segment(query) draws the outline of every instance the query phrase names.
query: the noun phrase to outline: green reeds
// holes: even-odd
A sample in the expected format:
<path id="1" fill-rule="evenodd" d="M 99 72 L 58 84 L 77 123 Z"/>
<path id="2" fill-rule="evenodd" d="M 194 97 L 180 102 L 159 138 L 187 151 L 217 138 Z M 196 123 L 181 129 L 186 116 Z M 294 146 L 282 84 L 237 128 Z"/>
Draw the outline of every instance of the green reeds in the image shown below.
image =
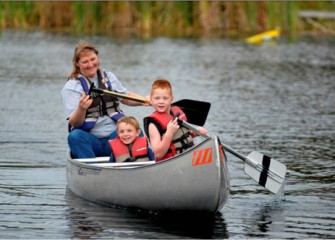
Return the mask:
<path id="1" fill-rule="evenodd" d="M 289 33 L 288 35 L 293 38 L 296 29 L 297 17 L 298 19 L 297 12 L 297 6 L 295 1 L 290 1 L 288 2 L 287 3 L 287 19 L 288 23 L 287 25 L 287 29 Z"/>
<path id="2" fill-rule="evenodd" d="M 23 1 L 19 2 L 13 1 L 0 2 L 0 29 L 40 29 L 48 31 L 60 31 L 69 32 L 77 35 L 82 34 L 96 34 L 117 35 L 122 32 L 127 32 L 133 35 L 150 37 L 163 35 L 167 36 L 188 37 L 215 34 L 215 36 L 224 36 L 231 32 L 252 34 L 280 27 L 283 33 L 292 35 L 306 25 L 301 24 L 302 20 L 298 16 L 299 9 L 335 11 L 335 3 L 331 1 L 308 1 L 304 2 L 290 1 L 201 1 L 56 1 L 52 2 L 36 1 Z M 334 20 L 324 20 L 330 22 L 329 26 L 334 28 Z"/>

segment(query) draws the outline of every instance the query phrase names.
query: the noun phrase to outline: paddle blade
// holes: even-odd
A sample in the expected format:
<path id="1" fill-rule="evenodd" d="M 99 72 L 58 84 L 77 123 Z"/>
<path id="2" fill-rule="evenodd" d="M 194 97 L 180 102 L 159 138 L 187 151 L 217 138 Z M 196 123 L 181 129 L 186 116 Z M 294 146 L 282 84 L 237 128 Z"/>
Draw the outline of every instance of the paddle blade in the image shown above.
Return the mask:
<path id="1" fill-rule="evenodd" d="M 268 156 L 258 152 L 254 151 L 247 156 L 247 158 L 244 170 L 248 175 L 262 186 L 274 193 L 278 192 L 282 186 L 285 179 L 286 171 L 286 166 L 283 164 L 275 160 Z"/>
<path id="2" fill-rule="evenodd" d="M 211 103 L 207 102 L 199 101 L 195 100 L 183 99 L 172 104 L 173 106 L 177 106 L 181 108 L 183 110 L 187 117 L 187 121 L 192 124 L 198 125 L 199 126 L 203 126 L 205 123 L 210 109 Z"/>

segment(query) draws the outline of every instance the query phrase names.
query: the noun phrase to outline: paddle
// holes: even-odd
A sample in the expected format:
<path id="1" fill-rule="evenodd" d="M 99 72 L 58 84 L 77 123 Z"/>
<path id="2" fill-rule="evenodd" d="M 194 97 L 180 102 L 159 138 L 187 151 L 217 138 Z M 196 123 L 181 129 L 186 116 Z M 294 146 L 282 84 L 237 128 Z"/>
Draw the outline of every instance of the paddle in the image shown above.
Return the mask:
<path id="1" fill-rule="evenodd" d="M 202 101 L 186 99 L 183 99 L 172 103 L 172 106 L 177 106 L 181 108 L 186 115 L 187 117 L 187 121 L 195 125 L 202 126 L 205 124 L 211 105 L 211 103 Z"/>
<path id="2" fill-rule="evenodd" d="M 249 154 L 246 157 L 236 151 L 230 147 L 224 144 L 221 144 L 225 150 L 226 150 L 241 159 L 245 162 L 244 170 L 246 174 L 247 174 L 253 179 L 260 185 L 264 187 L 273 193 L 277 193 L 282 186 L 285 179 L 286 171 L 286 166 L 272 158 L 259 152 L 253 151 Z"/>
<path id="3" fill-rule="evenodd" d="M 181 108 L 183 110 L 187 117 L 188 122 L 199 126 L 203 126 L 205 124 L 210 108 L 211 104 L 208 102 L 198 101 L 196 100 L 185 99 L 172 103 L 172 106 L 177 106 Z M 134 97 L 112 91 L 96 88 L 94 88 L 94 84 L 92 83 L 89 90 L 89 95 L 92 91 L 93 92 L 101 94 L 108 94 L 117 97 L 143 103 L 146 103 L 146 100 L 141 98 Z"/>
<path id="4" fill-rule="evenodd" d="M 254 151 L 250 153 L 247 157 L 244 156 L 225 144 L 221 143 L 222 147 L 229 152 L 237 157 L 241 159 L 245 162 L 245 166 L 244 171 L 248 175 L 262 186 L 274 193 L 278 192 L 282 186 L 285 179 L 286 171 L 286 166 L 283 164 L 275 160 L 268 156 L 258 152 Z M 194 127 L 188 123 L 179 119 L 178 121 L 181 125 L 191 130 L 197 134 L 197 135 L 201 135 L 197 128 Z"/>

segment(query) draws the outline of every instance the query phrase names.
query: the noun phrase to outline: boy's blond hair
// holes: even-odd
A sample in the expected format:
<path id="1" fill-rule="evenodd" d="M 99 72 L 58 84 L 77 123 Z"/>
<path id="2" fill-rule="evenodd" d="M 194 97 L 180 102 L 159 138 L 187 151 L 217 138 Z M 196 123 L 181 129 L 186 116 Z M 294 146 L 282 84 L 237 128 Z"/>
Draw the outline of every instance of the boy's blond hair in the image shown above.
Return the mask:
<path id="1" fill-rule="evenodd" d="M 169 81 L 164 79 L 159 79 L 155 81 L 154 82 L 152 85 L 151 91 L 150 95 L 152 96 L 153 95 L 153 91 L 156 89 L 165 89 L 169 91 L 172 98 L 173 96 L 172 87 Z"/>
<path id="2" fill-rule="evenodd" d="M 131 116 L 125 116 L 121 118 L 117 121 L 117 130 L 120 130 L 118 129 L 120 124 L 120 123 L 124 123 L 129 124 L 135 127 L 136 130 L 139 130 L 140 128 L 139 123 L 136 119 L 135 117 Z"/>

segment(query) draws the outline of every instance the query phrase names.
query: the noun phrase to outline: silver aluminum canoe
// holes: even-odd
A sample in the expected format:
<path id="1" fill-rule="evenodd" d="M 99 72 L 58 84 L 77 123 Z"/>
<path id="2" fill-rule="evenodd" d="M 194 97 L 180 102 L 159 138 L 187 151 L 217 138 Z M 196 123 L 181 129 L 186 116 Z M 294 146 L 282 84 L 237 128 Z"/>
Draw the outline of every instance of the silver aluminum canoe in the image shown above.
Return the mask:
<path id="1" fill-rule="evenodd" d="M 195 212 L 214 213 L 221 209 L 227 201 L 229 194 L 229 174 L 225 155 L 221 147 L 218 137 L 215 135 L 212 137 L 208 137 L 198 145 L 179 155 L 161 162 L 125 163 L 108 163 L 109 157 L 103 157 L 91 159 L 72 159 L 69 153 L 67 159 L 67 179 L 69 189 L 77 195 L 88 200 L 104 204 L 157 211 L 188 211 Z"/>

